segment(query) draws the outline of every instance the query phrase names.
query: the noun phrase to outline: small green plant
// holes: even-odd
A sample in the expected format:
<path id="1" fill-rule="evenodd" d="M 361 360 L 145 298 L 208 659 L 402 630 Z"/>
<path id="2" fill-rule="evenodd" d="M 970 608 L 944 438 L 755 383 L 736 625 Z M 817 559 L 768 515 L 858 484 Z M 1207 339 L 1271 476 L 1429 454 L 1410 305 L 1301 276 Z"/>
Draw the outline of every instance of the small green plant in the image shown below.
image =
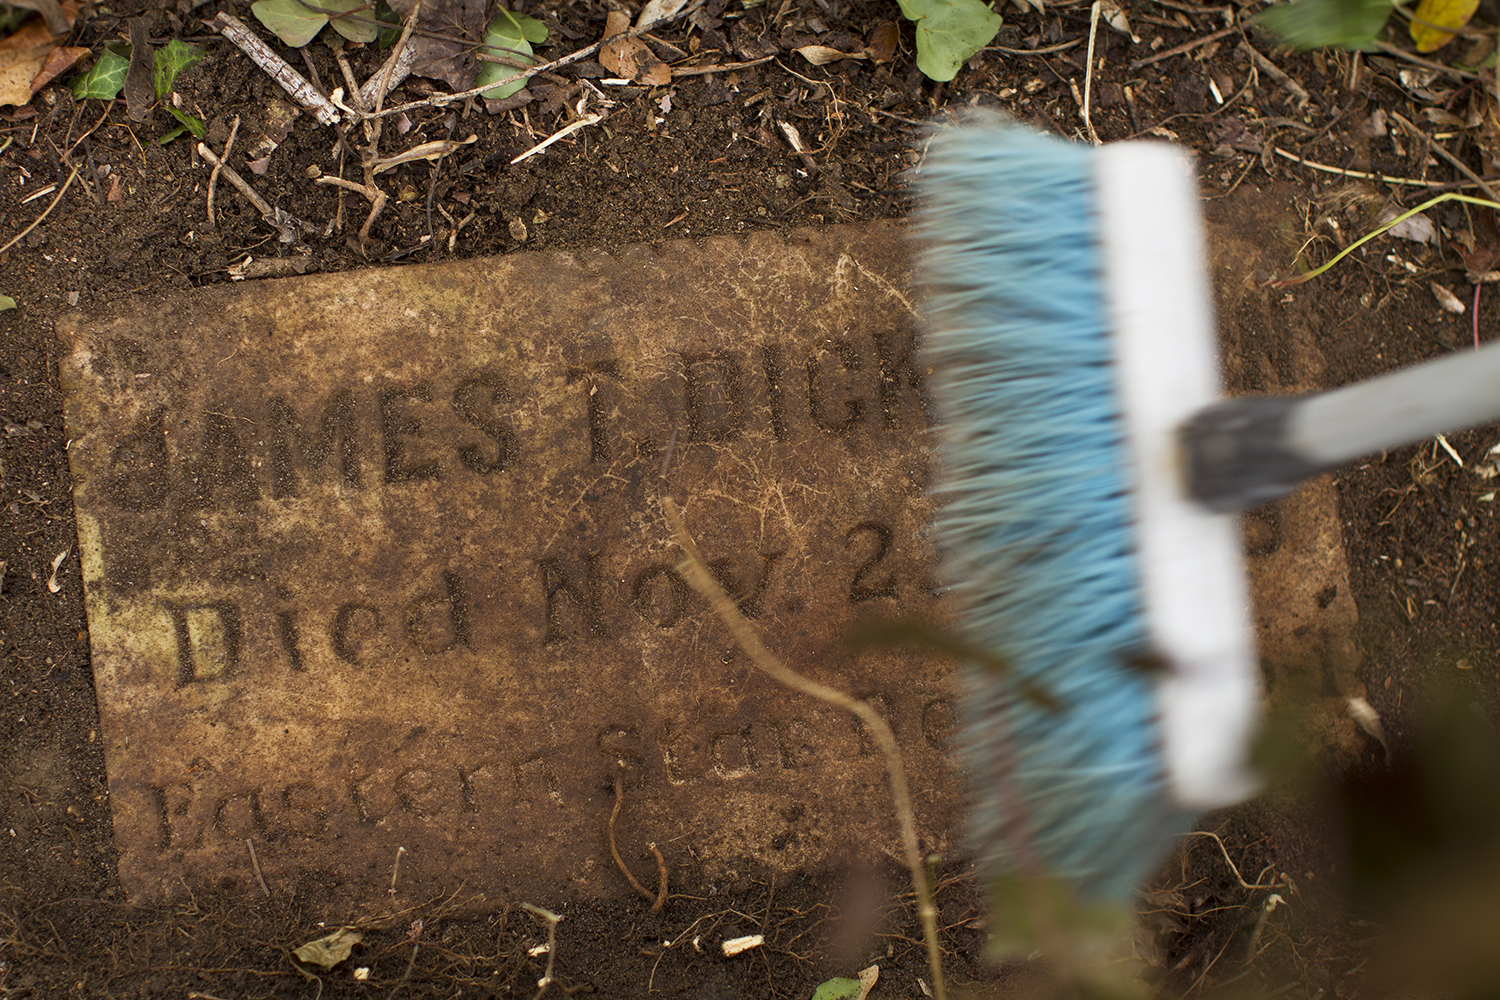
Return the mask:
<path id="1" fill-rule="evenodd" d="M 898 0 L 903 15 L 916 24 L 917 66 L 926 76 L 936 81 L 949 81 L 955 77 L 960 67 L 993 39 L 1004 20 L 980 0 Z"/>
<path id="2" fill-rule="evenodd" d="M 363 0 L 321 0 L 315 7 L 300 0 L 258 0 L 250 6 L 257 19 L 287 45 L 298 48 L 306 45 L 328 24 L 339 34 L 353 42 L 366 43 L 375 40 L 380 29 L 378 21 L 365 17 L 354 17 L 349 15 L 367 10 L 371 6 Z"/>
<path id="3" fill-rule="evenodd" d="M 75 98 L 79 100 L 96 99 L 109 101 L 118 97 L 125 84 L 131 62 L 131 47 L 126 43 L 110 42 L 103 48 L 92 68 L 72 80 L 71 87 Z M 153 54 L 151 86 L 156 102 L 160 103 L 169 96 L 178 75 L 204 58 L 204 50 L 174 38 Z M 204 122 L 196 117 L 169 105 L 166 110 L 179 122 L 178 126 L 158 139 L 159 144 L 166 144 L 186 132 L 201 139 L 205 132 Z"/>
<path id="4" fill-rule="evenodd" d="M 482 54 L 503 58 L 519 63 L 530 63 L 534 45 L 546 41 L 548 31 L 544 23 L 525 15 L 516 14 L 502 7 L 486 29 Z M 500 81 L 516 75 L 516 68 L 502 63 L 483 62 L 474 81 L 475 87 Z M 494 100 L 511 96 L 525 86 L 525 80 L 515 80 L 482 92 L 485 99 Z"/>

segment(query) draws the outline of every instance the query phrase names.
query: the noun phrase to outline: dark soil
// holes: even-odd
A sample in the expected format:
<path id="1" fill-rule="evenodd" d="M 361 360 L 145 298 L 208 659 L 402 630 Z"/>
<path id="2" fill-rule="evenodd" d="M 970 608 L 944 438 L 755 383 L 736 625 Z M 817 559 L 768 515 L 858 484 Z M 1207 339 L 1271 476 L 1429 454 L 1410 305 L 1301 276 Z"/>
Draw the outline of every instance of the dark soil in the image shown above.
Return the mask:
<path id="1" fill-rule="evenodd" d="M 82 169 L 51 215 L 0 259 L 0 289 L 20 306 L 0 315 L 0 747 L 0 996 L 493 996 L 531 993 L 547 961 L 527 951 L 546 936 L 537 918 L 517 908 L 459 920 L 437 899 L 367 929 L 354 963 L 372 970 L 361 984 L 343 967 L 314 984 L 284 958 L 338 915 L 312 884 L 291 898 L 197 894 L 172 909 L 132 906 L 118 887 L 77 559 L 63 561 L 57 593 L 47 587 L 53 558 L 76 545 L 53 320 L 65 311 L 232 280 L 227 270 L 245 259 L 294 259 L 298 273 L 899 218 L 913 208 L 903 171 L 921 160 L 922 124 L 969 105 L 998 107 L 1057 132 L 1080 135 L 1089 4 L 1006 11 L 1001 36 L 950 84 L 931 83 L 914 68 L 912 31 L 891 2 L 708 2 L 706 28 L 680 22 L 657 33 L 668 60 L 768 61 L 727 73 L 680 76 L 664 88 L 606 86 L 610 117 L 516 166 L 509 160 L 566 124 L 581 80 L 609 75 L 589 60 L 550 76 L 529 105 L 491 116 L 481 107 L 415 110 L 404 135 L 388 127 L 388 149 L 475 134 L 478 140 L 432 166 L 423 161 L 382 177 L 395 198 L 360 245 L 365 202 L 345 194 L 342 231 L 287 245 L 230 186 L 218 184 L 219 226 L 205 224 L 206 167 L 188 139 L 156 144 L 171 123 L 160 109 L 143 123 L 52 84 L 0 128 L 0 240 L 23 230 L 51 200 L 27 196 Z M 1423 708 L 1435 688 L 1457 692 L 1441 732 L 1475 734 L 1461 749 L 1488 749 L 1486 729 L 1461 722 L 1499 714 L 1495 483 L 1478 474 L 1498 433 L 1488 428 L 1448 436 L 1463 468 L 1436 443 L 1386 454 L 1338 477 L 1344 539 L 1360 620 L 1362 690 L 1383 722 L 1386 745 L 1359 736 L 1352 753 L 1306 767 L 1295 785 L 1211 821 L 1243 883 L 1210 838 L 1193 838 L 1144 899 L 1139 953 L 1164 996 L 1217 989 L 1294 997 L 1378 993 L 1444 968 L 1473 985 L 1495 970 L 1463 942 L 1493 940 L 1495 881 L 1487 810 L 1452 808 L 1454 800 L 1493 799 L 1492 771 L 1423 749 Z M 1442 184 L 1463 179 L 1395 120 L 1398 114 L 1482 175 L 1491 172 L 1493 81 L 1434 75 L 1393 55 L 1283 54 L 1242 24 L 1237 6 L 1141 0 L 1128 11 L 1141 41 L 1099 28 L 1092 123 L 1104 141 L 1154 133 L 1195 148 L 1211 215 L 1262 227 L 1270 269 L 1292 274 L 1300 250 L 1317 262 L 1366 228 L 1386 201 L 1414 204 L 1424 190 L 1314 170 L 1291 159 Z M 919 996 L 924 969 L 913 902 L 893 868 L 874 951 L 841 952 L 843 872 L 786 885 L 749 874 L 720 898 L 678 897 L 658 916 L 645 903 L 567 908 L 556 946 L 557 983 L 567 994 L 807 997 L 820 981 L 882 958 L 881 996 Z M 1388 238 L 1296 292 L 1277 316 L 1316 331 L 1331 386 L 1465 347 L 1471 317 L 1441 312 L 1429 284 L 1438 281 L 1479 312 L 1481 339 L 1500 304 L 1487 284 L 1476 299 L 1457 253 Z M 255 24 L 246 4 L 124 1 L 81 17 L 70 44 L 99 49 L 143 13 L 157 45 L 174 37 L 207 47 L 207 58 L 178 82 L 183 107 L 209 120 L 209 145 L 222 150 L 233 117 L 241 118 L 235 164 L 275 207 L 321 228 L 339 212 L 339 194 L 311 181 L 311 169 L 332 170 L 332 132 L 301 116 L 258 177 L 243 167 L 280 90 L 237 50 L 202 26 L 222 6 Z M 939 893 L 950 979 L 988 994 L 1024 993 L 1034 981 L 1023 967 L 986 968 L 984 912 L 974 888 L 955 872 Z M 604 4 L 525 0 L 515 4 L 553 29 L 541 55 L 555 58 L 600 37 Z M 810 42 L 854 52 L 891 20 L 904 34 L 894 61 L 844 60 L 816 68 L 792 50 Z M 1286 368 L 1285 334 L 1226 313 L 1233 352 Z M 1451 239 L 1471 233 L 1482 252 L 1500 243 L 1488 210 L 1445 207 L 1432 213 Z M 716 957 L 723 938 L 763 932 L 769 945 L 749 964 Z M 327 46 L 305 49 L 326 87 L 341 77 Z M 1258 365 L 1229 360 L 1236 391 L 1256 390 Z M 412 78 L 390 100 L 417 100 L 432 88 Z M 1247 293 L 1268 309 L 1291 293 L 1259 287 Z M 379 56 L 355 49 L 349 59 L 362 80 Z M 807 152 L 793 153 L 782 125 L 795 126 Z M 472 212 L 449 250 L 449 230 Z"/>

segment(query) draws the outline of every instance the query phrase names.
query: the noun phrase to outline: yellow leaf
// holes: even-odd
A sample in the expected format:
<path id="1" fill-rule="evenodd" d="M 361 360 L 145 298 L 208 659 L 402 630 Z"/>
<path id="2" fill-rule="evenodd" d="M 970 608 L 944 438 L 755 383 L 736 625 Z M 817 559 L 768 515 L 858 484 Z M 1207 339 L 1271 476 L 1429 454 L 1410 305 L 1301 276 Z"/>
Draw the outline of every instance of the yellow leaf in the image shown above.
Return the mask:
<path id="1" fill-rule="evenodd" d="M 1410 26 L 1410 34 L 1419 52 L 1426 53 L 1433 52 L 1448 43 L 1456 35 L 1441 28 L 1457 29 L 1466 25 L 1477 9 L 1479 0 L 1421 0 Z"/>

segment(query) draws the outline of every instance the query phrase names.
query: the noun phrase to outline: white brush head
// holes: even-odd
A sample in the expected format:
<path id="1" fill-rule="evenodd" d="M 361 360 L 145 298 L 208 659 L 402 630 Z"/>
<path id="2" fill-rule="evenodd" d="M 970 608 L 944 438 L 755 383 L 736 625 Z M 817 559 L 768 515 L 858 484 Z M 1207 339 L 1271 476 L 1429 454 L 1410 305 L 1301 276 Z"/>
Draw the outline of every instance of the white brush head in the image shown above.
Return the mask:
<path id="1" fill-rule="evenodd" d="M 1160 713 L 1164 753 L 1174 797 L 1191 810 L 1214 808 L 1244 800 L 1258 787 L 1248 757 L 1260 700 L 1259 674 L 1251 629 L 1237 520 L 1207 512 L 1186 494 L 1176 432 L 1193 413 L 1217 401 L 1220 395 L 1213 317 L 1206 276 L 1206 257 L 1191 162 L 1182 150 L 1163 143 L 1131 142 L 1102 147 L 1097 160 L 1101 242 L 1106 272 L 1106 300 L 1116 340 L 1118 380 L 1134 474 L 1140 568 L 1150 637 L 1169 670 L 1160 683 Z"/>

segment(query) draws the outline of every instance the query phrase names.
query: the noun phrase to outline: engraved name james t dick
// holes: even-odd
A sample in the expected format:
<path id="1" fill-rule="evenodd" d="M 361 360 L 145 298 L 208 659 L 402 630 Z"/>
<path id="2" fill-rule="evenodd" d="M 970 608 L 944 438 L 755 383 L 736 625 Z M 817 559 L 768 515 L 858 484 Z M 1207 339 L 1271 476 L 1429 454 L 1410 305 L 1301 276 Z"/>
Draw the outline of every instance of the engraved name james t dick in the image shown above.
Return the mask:
<path id="1" fill-rule="evenodd" d="M 681 877 L 711 882 L 753 865 L 793 872 L 897 843 L 881 758 L 853 718 L 778 687 L 753 669 L 679 572 L 659 497 L 678 500 L 713 570 L 774 651 L 799 670 L 872 701 L 892 723 L 912 771 L 921 835 L 941 849 L 959 799 L 946 747 L 955 714 L 948 666 L 905 650 L 848 655 L 840 639 L 862 613 L 941 620 L 925 526 L 928 411 L 899 229 L 879 225 L 598 253 L 529 255 L 213 288 L 61 324 L 76 503 L 93 654 L 123 882 L 134 898 L 167 898 L 196 880 L 253 885 L 252 855 L 270 884 L 311 876 L 348 899 L 385 900 L 398 847 L 402 893 L 546 893 L 601 898 L 630 891 L 610 862 L 605 830 L 619 776 L 626 802 L 616 830 L 623 856 L 650 871 L 649 841 Z"/>

